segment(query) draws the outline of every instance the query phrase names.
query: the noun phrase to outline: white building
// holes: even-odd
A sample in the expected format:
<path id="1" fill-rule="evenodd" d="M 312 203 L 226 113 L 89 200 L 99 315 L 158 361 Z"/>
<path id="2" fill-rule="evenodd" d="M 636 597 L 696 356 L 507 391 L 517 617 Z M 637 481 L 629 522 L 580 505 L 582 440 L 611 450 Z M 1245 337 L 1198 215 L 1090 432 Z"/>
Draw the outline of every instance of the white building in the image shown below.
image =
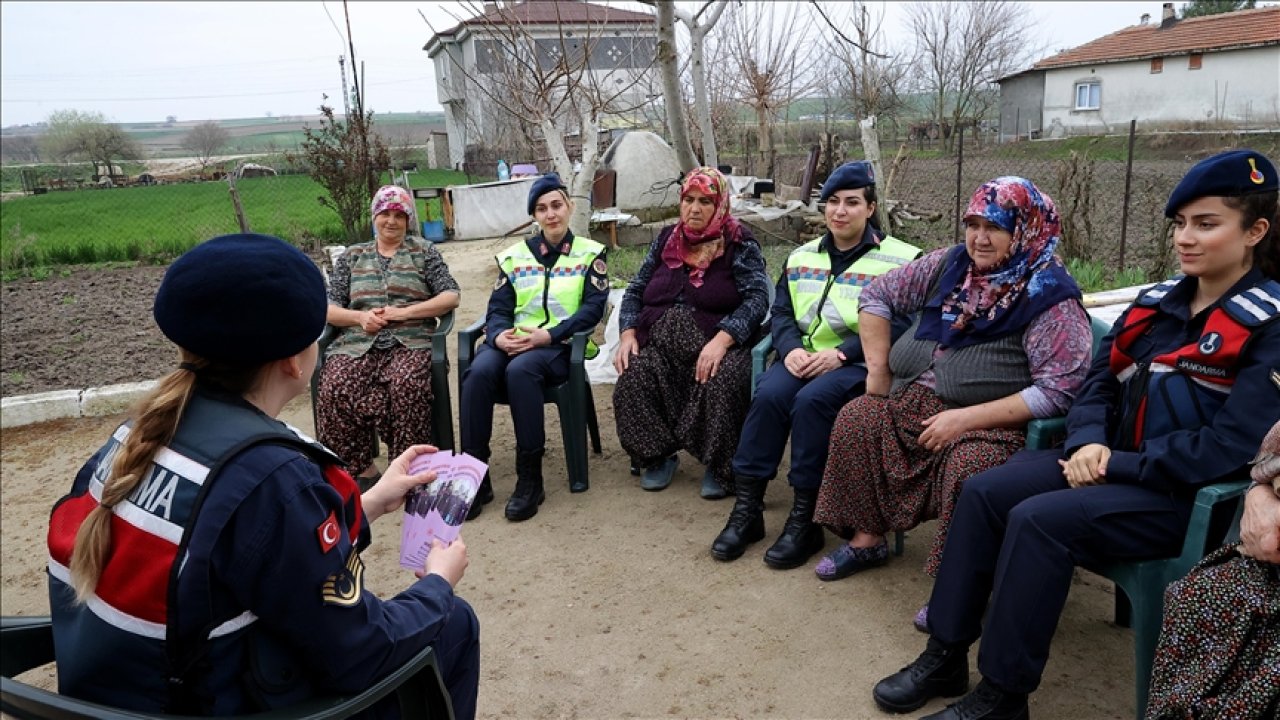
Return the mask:
<path id="1" fill-rule="evenodd" d="M 1001 79 L 1001 138 L 1122 132 L 1133 118 L 1142 126 L 1175 126 L 1187 123 L 1223 123 L 1238 127 L 1280 127 L 1280 5 L 1186 19 L 1176 19 L 1173 3 L 1164 3 L 1162 20 L 1157 24 L 1144 15 L 1138 24 L 1039 61 L 1028 70 Z"/>
<path id="2" fill-rule="evenodd" d="M 626 95 L 618 99 L 620 105 L 639 105 L 656 92 L 658 77 L 653 65 L 657 47 L 657 30 L 651 15 L 573 0 L 560 0 L 553 2 L 485 3 L 484 12 L 432 37 L 423 48 L 434 63 L 439 99 L 444 107 L 450 162 L 456 169 L 464 160 L 468 146 L 482 143 L 506 111 L 476 84 L 503 81 L 504 59 L 512 56 L 510 24 L 519 24 L 522 38 L 531 39 L 538 66 L 543 72 L 554 67 L 563 54 L 589 53 L 588 60 L 593 82 L 602 87 L 626 88 Z M 498 96 L 511 90 L 497 89 Z"/>

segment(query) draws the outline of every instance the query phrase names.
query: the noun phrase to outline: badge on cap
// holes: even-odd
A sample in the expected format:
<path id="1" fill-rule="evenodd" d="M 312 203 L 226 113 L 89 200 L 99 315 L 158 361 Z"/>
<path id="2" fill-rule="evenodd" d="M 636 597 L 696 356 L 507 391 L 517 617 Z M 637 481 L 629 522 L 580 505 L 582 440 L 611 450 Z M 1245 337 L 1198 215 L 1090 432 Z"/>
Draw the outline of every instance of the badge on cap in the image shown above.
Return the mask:
<path id="1" fill-rule="evenodd" d="M 331 511 L 327 519 L 318 527 L 316 531 L 322 553 L 327 553 L 336 545 L 340 537 L 341 531 L 334 511 Z"/>
<path id="2" fill-rule="evenodd" d="M 1251 182 L 1260 185 L 1265 182 L 1265 177 L 1262 172 L 1258 170 L 1255 158 L 1248 158 L 1248 162 L 1251 168 L 1251 171 L 1249 177 Z"/>

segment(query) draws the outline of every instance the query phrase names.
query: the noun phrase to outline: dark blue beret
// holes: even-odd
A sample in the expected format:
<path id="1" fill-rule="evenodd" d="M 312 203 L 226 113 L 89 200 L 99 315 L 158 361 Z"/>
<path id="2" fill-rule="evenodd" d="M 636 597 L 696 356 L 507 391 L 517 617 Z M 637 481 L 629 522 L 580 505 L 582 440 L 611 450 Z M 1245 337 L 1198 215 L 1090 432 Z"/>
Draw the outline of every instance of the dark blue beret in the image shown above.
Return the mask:
<path id="1" fill-rule="evenodd" d="M 196 246 L 173 262 L 166 272 L 156 296 L 153 309 L 154 318 L 164 334 L 177 345 L 208 360 L 240 367 L 253 367 L 299 353 L 318 339 L 326 323 L 327 299 L 323 276 L 315 264 L 299 249 L 276 237 L 257 234 L 239 234 L 215 237 Z"/>
<path id="2" fill-rule="evenodd" d="M 825 202 L 831 195 L 840 190 L 855 189 L 875 184 L 875 179 L 873 167 L 868 161 L 854 161 L 839 166 L 827 179 L 822 186 L 819 202 Z"/>
<path id="3" fill-rule="evenodd" d="M 538 199 L 543 195 L 549 192 L 557 190 L 566 191 L 568 190 L 561 180 L 558 174 L 554 172 L 550 172 L 543 175 L 534 181 L 530 189 L 527 202 L 528 215 L 532 216 Z"/>
<path id="4" fill-rule="evenodd" d="M 1173 218 L 1179 209 L 1193 200 L 1208 196 L 1233 197 L 1277 190 L 1280 186 L 1275 166 L 1263 155 L 1253 150 L 1241 149 L 1218 154 L 1201 161 L 1191 168 L 1172 192 L 1164 211 L 1166 217 Z"/>

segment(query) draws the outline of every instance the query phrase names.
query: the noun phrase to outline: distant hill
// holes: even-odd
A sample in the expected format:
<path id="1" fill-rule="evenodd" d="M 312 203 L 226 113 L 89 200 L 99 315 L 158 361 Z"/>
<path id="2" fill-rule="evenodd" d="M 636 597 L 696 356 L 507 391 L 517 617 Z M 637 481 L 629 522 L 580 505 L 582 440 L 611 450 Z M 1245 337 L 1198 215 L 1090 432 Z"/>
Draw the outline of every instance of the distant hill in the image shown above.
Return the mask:
<path id="1" fill-rule="evenodd" d="M 301 116 L 300 115 L 214 120 L 218 125 L 226 129 L 232 138 L 225 153 L 277 152 L 296 149 L 303 139 L 303 127 L 318 127 L 321 115 Z M 170 157 L 188 154 L 181 146 L 183 137 L 192 128 L 206 120 L 154 121 L 117 124 L 142 145 L 147 157 Z M 445 132 L 443 112 L 375 113 L 374 125 L 391 144 L 426 144 L 432 132 Z M 0 136 L 7 137 L 37 135 L 43 132 L 43 124 L 6 127 L 0 130 Z"/>

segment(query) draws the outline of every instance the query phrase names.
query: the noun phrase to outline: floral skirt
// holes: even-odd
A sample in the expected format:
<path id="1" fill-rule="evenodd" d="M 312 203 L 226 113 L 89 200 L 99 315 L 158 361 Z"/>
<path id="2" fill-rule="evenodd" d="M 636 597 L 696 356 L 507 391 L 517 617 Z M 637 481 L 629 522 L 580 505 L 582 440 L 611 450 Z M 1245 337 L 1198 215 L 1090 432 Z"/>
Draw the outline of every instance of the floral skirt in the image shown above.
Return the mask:
<path id="1" fill-rule="evenodd" d="M 1280 717 L 1280 567 L 1240 556 L 1233 545 L 1218 549 L 1199 563 L 1186 577 L 1170 585 L 1166 592 L 1163 626 L 1153 666 L 1146 720 L 1169 720 L 1185 718 L 1259 720 Z"/>
<path id="2" fill-rule="evenodd" d="M 707 341 L 686 306 L 675 305 L 653 325 L 648 342 L 616 382 L 613 400 L 618 436 L 622 446 L 638 467 L 649 467 L 681 449 L 686 450 L 711 470 L 723 488 L 733 491 L 732 460 L 750 404 L 751 355 L 749 347 L 733 347 L 726 353 L 716 374 L 708 382 L 700 384 L 694 379 L 697 359 Z"/>
<path id="3" fill-rule="evenodd" d="M 969 477 L 1002 464 L 1025 444 L 1025 434 L 1019 430 L 997 429 L 965 432 L 937 453 L 929 451 L 918 443 L 924 420 L 946 409 L 940 398 L 930 389 L 914 383 L 887 398 L 859 396 L 842 407 L 833 427 L 828 457 L 814 519 L 842 537 L 851 538 L 855 530 L 875 534 L 910 529 L 934 517 L 940 520 L 924 570 L 935 576 L 961 484 Z"/>
<path id="4" fill-rule="evenodd" d="M 432 439 L 431 349 L 413 350 L 398 344 L 388 349 L 372 348 L 360 357 L 336 354 L 325 357 L 317 392 L 318 439 L 346 462 L 352 474 L 359 473 L 371 463 L 377 452 L 374 442 L 375 431 L 387 445 L 390 457 L 394 458 L 413 444 L 430 443 Z"/>

